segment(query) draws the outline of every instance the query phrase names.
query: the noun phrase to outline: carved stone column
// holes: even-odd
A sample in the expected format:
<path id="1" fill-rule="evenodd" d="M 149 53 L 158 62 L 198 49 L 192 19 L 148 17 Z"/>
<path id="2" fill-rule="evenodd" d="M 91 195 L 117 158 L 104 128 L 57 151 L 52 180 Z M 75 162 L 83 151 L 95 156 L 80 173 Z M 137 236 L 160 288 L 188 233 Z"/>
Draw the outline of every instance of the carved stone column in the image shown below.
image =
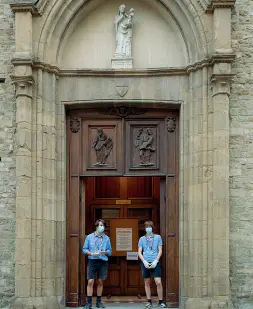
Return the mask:
<path id="1" fill-rule="evenodd" d="M 32 45 L 32 8 L 22 6 L 22 9 L 16 11 L 14 7 L 16 23 L 15 24 L 16 49 L 13 57 L 14 73 L 11 77 L 16 89 L 16 180 L 16 267 L 15 290 L 15 300 L 13 305 L 19 307 L 19 298 L 29 298 L 31 291 L 31 280 L 32 274 L 31 259 L 32 255 L 31 248 L 32 222 L 32 105 L 33 87 L 34 79 L 32 75 L 31 59 Z"/>
<path id="2" fill-rule="evenodd" d="M 212 225 L 212 231 L 209 232 L 212 239 L 212 245 L 210 248 L 208 257 L 211 262 L 210 264 L 208 286 L 208 294 L 212 295 L 213 299 L 209 308 L 228 308 L 232 307 L 230 300 L 229 265 L 229 107 L 230 87 L 232 78 L 231 69 L 231 63 L 235 57 L 231 47 L 231 10 L 235 3 L 235 0 L 213 0 L 211 4 L 213 15 L 214 46 L 213 47 L 213 73 L 211 78 L 212 90 L 212 167 L 212 188 L 211 203 L 212 207 L 209 218 Z"/>
<path id="3" fill-rule="evenodd" d="M 36 140 L 41 135 L 36 134 L 37 130 L 36 124 L 41 114 L 43 108 L 40 104 L 40 109 L 38 113 L 36 107 L 37 102 L 36 97 L 36 93 L 37 87 L 33 87 L 35 82 L 33 75 L 36 76 L 33 71 L 33 40 L 33 30 L 32 15 L 37 13 L 33 4 L 22 3 L 10 5 L 15 13 L 15 23 L 16 49 L 13 55 L 12 62 L 14 66 L 14 73 L 11 77 L 16 88 L 16 180 L 17 184 L 16 199 L 16 252 L 15 297 L 10 308 L 59 308 L 58 299 L 54 296 L 55 292 L 54 285 L 48 294 L 41 292 L 46 282 L 42 283 L 41 276 L 46 277 L 42 270 L 41 255 L 40 251 L 49 252 L 45 248 L 46 241 L 42 242 L 41 223 L 41 213 L 42 209 L 37 207 L 37 197 L 42 198 L 40 195 L 41 183 L 36 181 L 37 178 L 41 179 L 40 171 L 36 166 L 36 161 L 38 157 L 41 163 L 42 158 L 37 156 L 40 140 Z M 41 122 L 38 130 L 42 131 Z M 52 158 L 54 154 L 52 150 Z"/>
<path id="4" fill-rule="evenodd" d="M 32 138 L 31 134 L 32 122 L 32 88 L 34 80 L 31 74 L 24 76 L 12 76 L 12 78 L 16 87 L 16 104 L 17 108 L 16 115 L 16 194 L 16 280 L 15 293 L 16 297 L 30 297 L 31 281 L 31 217 L 32 205 L 31 201 L 32 171 Z"/>
<path id="5" fill-rule="evenodd" d="M 213 294 L 215 298 L 212 302 L 211 308 L 215 308 L 222 305 L 226 308 L 225 304 L 229 302 L 230 289 L 229 278 L 229 107 L 230 85 L 232 77 L 230 74 L 224 75 L 213 74 L 211 81 L 212 85 L 213 113 L 213 121 L 212 125 L 213 129 L 213 137 L 212 141 L 213 155 L 212 186 L 212 210 L 211 217 L 213 229 L 212 232 L 212 252 L 209 252 L 209 256 L 212 260 L 212 269 L 211 276 L 209 276 L 209 293 Z"/>

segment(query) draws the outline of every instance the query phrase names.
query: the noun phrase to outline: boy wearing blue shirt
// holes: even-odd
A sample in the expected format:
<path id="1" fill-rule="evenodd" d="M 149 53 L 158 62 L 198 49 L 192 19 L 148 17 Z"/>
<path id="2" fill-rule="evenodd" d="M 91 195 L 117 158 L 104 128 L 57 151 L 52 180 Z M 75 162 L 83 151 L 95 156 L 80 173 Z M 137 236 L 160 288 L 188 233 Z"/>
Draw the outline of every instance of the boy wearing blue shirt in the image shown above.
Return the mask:
<path id="1" fill-rule="evenodd" d="M 87 276 L 88 281 L 87 290 L 87 303 L 84 308 L 87 309 L 91 309 L 92 307 L 93 284 L 97 274 L 98 274 L 97 291 L 97 297 L 96 308 L 105 308 L 101 301 L 101 299 L 103 288 L 103 281 L 107 279 L 108 265 L 108 256 L 111 256 L 112 250 L 110 240 L 108 236 L 104 234 L 105 224 L 105 220 L 100 219 L 95 222 L 96 231 L 92 233 L 87 236 L 83 246 L 83 250 L 84 254 L 88 255 Z"/>
<path id="2" fill-rule="evenodd" d="M 161 269 L 160 260 L 162 253 L 162 239 L 160 235 L 153 233 L 154 229 L 154 225 L 152 221 L 145 221 L 145 227 L 146 235 L 141 237 L 138 244 L 138 254 L 141 261 L 141 267 L 142 275 L 144 279 L 145 289 L 148 302 L 144 308 L 153 308 L 151 297 L 150 280 L 150 276 L 154 279 L 157 286 L 157 290 L 159 301 L 159 308 L 167 308 L 167 307 L 163 300 L 163 289 L 161 279 Z"/>

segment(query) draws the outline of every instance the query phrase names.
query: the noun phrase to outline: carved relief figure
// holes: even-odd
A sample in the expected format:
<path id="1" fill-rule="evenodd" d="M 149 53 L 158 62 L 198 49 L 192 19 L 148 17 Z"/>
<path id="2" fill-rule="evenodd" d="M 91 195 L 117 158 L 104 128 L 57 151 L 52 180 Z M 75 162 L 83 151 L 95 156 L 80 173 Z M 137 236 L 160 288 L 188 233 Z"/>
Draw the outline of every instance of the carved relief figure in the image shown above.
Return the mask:
<path id="1" fill-rule="evenodd" d="M 111 152 L 113 147 L 113 143 L 112 139 L 105 134 L 103 130 L 104 129 L 98 129 L 97 132 L 97 134 L 92 146 L 95 150 L 96 152 L 97 162 L 93 165 L 98 166 L 103 166 L 107 165 L 106 162 L 107 159 Z"/>
<path id="2" fill-rule="evenodd" d="M 119 7 L 118 14 L 115 18 L 116 38 L 116 48 L 115 57 L 131 57 L 132 51 L 132 30 L 134 13 L 134 9 L 132 8 L 131 8 L 128 16 L 126 13 L 126 6 L 123 4 Z"/>
<path id="3" fill-rule="evenodd" d="M 140 166 L 151 166 L 155 164 L 152 161 L 151 163 L 151 158 L 152 152 L 154 152 L 156 150 L 154 146 L 153 147 L 154 137 L 152 130 L 149 128 L 146 129 L 140 128 L 135 141 L 135 146 L 140 152 L 140 159 L 141 161 Z"/>

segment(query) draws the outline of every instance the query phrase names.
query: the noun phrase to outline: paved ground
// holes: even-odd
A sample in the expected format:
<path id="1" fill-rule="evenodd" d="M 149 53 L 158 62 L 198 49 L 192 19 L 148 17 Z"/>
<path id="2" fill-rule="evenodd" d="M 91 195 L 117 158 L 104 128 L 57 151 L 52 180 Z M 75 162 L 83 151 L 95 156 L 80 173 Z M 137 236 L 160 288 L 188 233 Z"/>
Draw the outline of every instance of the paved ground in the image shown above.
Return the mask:
<path id="1" fill-rule="evenodd" d="M 141 303 L 142 304 L 134 303 L 113 303 L 111 304 L 107 303 L 106 305 L 105 303 L 106 309 L 127 308 L 136 309 L 139 309 L 144 308 L 145 304 Z M 154 308 L 158 308 L 157 304 L 153 304 Z M 92 308 L 95 309 L 96 309 L 95 303 Z M 83 307 L 79 307 L 81 308 L 76 308 L 79 309 L 83 309 Z M 66 309 L 68 309 L 67 307 Z"/>

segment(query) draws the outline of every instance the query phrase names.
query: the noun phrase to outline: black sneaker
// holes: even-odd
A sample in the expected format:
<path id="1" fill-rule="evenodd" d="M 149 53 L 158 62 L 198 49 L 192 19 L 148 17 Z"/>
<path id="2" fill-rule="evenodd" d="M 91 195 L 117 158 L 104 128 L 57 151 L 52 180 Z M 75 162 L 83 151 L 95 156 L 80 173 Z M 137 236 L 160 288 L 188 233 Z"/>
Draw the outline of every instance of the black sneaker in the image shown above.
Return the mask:
<path id="1" fill-rule="evenodd" d="M 166 304 L 165 303 L 161 303 L 160 305 L 159 303 L 159 308 L 168 308 Z"/>
<path id="2" fill-rule="evenodd" d="M 92 305 L 88 303 L 82 308 L 85 309 L 92 309 Z"/>
<path id="3" fill-rule="evenodd" d="M 105 308 L 105 305 L 101 302 L 97 302 L 96 305 L 97 308 Z"/>

